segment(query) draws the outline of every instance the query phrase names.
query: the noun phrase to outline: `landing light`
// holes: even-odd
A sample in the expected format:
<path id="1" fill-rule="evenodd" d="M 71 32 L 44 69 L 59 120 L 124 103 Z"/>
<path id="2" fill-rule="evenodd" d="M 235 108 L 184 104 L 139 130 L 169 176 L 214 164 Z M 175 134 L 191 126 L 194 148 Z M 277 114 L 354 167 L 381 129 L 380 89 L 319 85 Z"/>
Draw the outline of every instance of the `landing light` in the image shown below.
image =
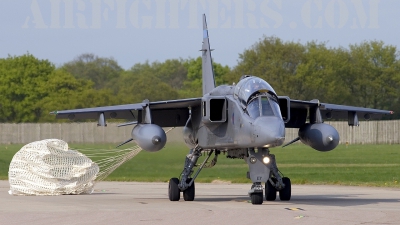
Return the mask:
<path id="1" fill-rule="evenodd" d="M 268 164 L 270 162 L 270 158 L 268 157 L 264 157 L 263 159 L 263 163 L 266 164 Z"/>

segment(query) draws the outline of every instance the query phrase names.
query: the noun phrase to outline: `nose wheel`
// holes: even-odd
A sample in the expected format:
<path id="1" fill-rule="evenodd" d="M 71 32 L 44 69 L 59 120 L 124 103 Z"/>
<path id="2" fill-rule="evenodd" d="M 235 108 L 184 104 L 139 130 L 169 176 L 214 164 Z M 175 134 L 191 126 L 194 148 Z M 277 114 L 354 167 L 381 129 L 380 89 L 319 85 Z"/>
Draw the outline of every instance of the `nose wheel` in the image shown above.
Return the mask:
<path id="1" fill-rule="evenodd" d="M 263 194 L 262 192 L 260 193 L 255 193 L 251 194 L 251 203 L 254 205 L 261 205 L 263 202 Z"/>
<path id="2" fill-rule="evenodd" d="M 249 192 L 248 193 L 251 199 L 251 203 L 254 205 L 259 205 L 263 203 L 263 187 L 261 183 L 259 182 L 257 182 L 253 184 Z"/>

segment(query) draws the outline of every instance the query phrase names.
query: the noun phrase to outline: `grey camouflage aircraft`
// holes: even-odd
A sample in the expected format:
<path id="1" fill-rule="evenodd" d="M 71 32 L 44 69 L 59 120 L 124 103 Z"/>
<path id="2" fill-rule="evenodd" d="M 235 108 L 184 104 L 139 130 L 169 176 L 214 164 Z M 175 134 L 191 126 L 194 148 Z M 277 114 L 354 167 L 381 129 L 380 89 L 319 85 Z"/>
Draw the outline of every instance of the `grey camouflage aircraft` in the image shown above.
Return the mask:
<path id="1" fill-rule="evenodd" d="M 339 142 L 339 135 L 336 129 L 330 125 L 323 123 L 324 119 L 342 119 L 347 120 L 349 126 L 358 126 L 360 117 L 366 120 L 379 117 L 385 114 L 394 114 L 390 111 L 323 103 L 317 100 L 307 101 L 293 100 L 285 96 L 278 96 L 272 87 L 267 82 L 260 78 L 248 75 L 242 76 L 236 85 L 227 85 L 215 86 L 214 75 L 205 14 L 203 17 L 202 72 L 202 82 L 203 97 L 165 101 L 150 102 L 146 100 L 141 103 L 59 111 L 52 112 L 58 119 L 98 119 L 98 126 L 106 126 L 106 119 L 123 119 L 131 121 L 118 126 L 136 125 L 132 130 L 132 137 L 118 146 L 134 141 L 143 149 L 152 152 L 158 151 L 163 148 L 167 140 L 166 135 L 162 127 L 183 127 L 183 139 L 190 149 L 185 159 L 184 168 L 179 178 L 171 178 L 169 182 L 169 201 L 179 201 L 182 192 L 185 201 L 193 201 L 195 197 L 195 180 L 199 173 L 214 153 L 214 159 L 209 163 L 208 168 L 216 164 L 218 155 L 223 151 L 229 158 L 242 159 L 248 164 L 249 170 L 247 176 L 253 183 L 248 193 L 251 199 L 252 204 L 263 204 L 263 189 L 266 201 L 274 201 L 278 191 L 280 200 L 287 201 L 291 199 L 291 183 L 289 177 L 283 177 L 278 169 L 274 155 L 270 153 L 270 148 L 280 146 L 285 142 L 285 128 L 299 128 L 298 137 L 287 145 L 299 140 L 305 144 L 319 151 L 329 151 L 335 148 Z M 194 168 L 201 154 L 206 154 L 205 159 L 194 174 Z"/>

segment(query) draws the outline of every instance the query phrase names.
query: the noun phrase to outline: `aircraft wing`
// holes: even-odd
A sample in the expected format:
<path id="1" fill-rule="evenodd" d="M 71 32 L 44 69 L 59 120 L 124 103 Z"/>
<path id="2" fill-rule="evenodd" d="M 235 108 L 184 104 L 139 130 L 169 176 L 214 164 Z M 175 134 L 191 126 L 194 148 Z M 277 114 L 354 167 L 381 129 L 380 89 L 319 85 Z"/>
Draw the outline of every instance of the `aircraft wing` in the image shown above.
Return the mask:
<path id="1" fill-rule="evenodd" d="M 68 119 L 72 120 L 93 119 L 99 119 L 100 114 L 103 114 L 105 119 L 123 119 L 131 121 L 136 121 L 140 123 L 142 119 L 142 111 L 148 104 L 151 111 L 152 123 L 156 124 L 162 127 L 167 127 L 184 126 L 189 116 L 189 107 L 200 106 L 201 102 L 201 98 L 193 98 L 189 99 L 185 99 L 162 101 L 137 103 L 135 104 L 118 105 L 78 109 L 54 111 L 50 114 L 55 114 L 57 119 Z"/>
<path id="2" fill-rule="evenodd" d="M 323 120 L 331 120 L 329 119 L 338 120 L 348 120 L 350 126 L 352 123 L 356 114 L 358 121 L 358 118 L 366 120 L 375 119 L 380 119 L 384 115 L 389 115 L 393 114 L 393 111 L 373 109 L 369 108 L 350 106 L 325 103 L 321 103 L 317 101 L 308 101 L 294 100 L 290 99 L 290 120 L 286 124 L 286 128 L 298 128 L 302 126 L 306 121 L 308 114 L 308 109 L 319 107 L 321 114 Z"/>

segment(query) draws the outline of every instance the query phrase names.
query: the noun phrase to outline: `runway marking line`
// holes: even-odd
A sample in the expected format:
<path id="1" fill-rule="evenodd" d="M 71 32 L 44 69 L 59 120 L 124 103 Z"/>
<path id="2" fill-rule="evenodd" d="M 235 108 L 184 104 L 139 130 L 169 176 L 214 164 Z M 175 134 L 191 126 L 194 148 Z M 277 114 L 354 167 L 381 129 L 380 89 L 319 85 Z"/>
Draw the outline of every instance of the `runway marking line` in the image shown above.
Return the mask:
<path id="1" fill-rule="evenodd" d="M 304 209 L 298 208 L 285 208 L 286 210 L 297 211 L 306 211 Z"/>

